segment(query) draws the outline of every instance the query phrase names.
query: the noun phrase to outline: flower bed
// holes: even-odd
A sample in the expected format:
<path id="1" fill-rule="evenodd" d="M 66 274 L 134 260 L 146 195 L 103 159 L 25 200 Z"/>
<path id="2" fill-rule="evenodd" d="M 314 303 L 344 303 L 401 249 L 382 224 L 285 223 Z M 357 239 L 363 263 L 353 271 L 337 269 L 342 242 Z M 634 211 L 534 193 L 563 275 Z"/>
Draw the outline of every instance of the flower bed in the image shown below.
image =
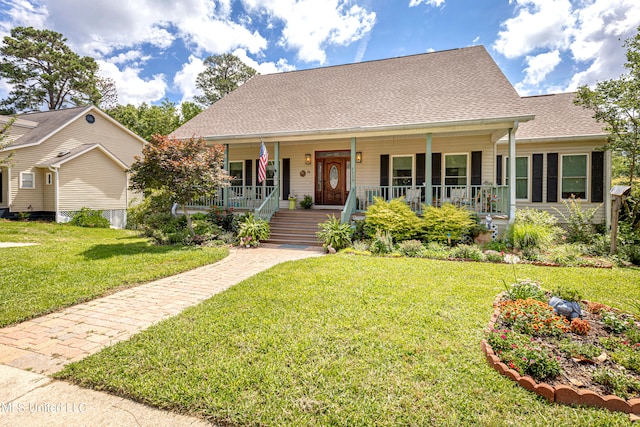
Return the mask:
<path id="1" fill-rule="evenodd" d="M 482 343 L 482 349 L 490 365 L 501 374 L 510 378 L 526 389 L 537 393 L 552 402 L 602 407 L 610 410 L 640 415 L 640 324 L 631 316 L 601 304 L 582 301 L 582 317 L 569 322 L 566 318 L 556 315 L 549 304 L 530 298 L 509 300 L 506 293 L 501 293 L 494 302 L 494 313 L 489 323 L 486 338 Z"/>

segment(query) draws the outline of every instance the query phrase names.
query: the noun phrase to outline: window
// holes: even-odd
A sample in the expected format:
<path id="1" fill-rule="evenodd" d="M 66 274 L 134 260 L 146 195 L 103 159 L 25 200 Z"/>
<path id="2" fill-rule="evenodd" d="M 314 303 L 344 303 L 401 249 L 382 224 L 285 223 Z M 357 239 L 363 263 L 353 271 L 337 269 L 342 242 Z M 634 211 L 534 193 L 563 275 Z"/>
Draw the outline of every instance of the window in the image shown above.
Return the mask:
<path id="1" fill-rule="evenodd" d="M 573 196 L 577 198 L 586 199 L 587 189 L 587 155 L 564 155 L 562 158 L 561 168 L 562 178 L 561 184 L 562 198 L 567 199 Z"/>
<path id="2" fill-rule="evenodd" d="M 529 157 L 516 157 L 516 199 L 528 199 L 528 186 L 529 164 Z M 506 165 L 505 169 L 506 173 L 505 181 L 508 186 L 509 184 L 509 159 L 510 158 L 506 157 Z"/>
<path id="3" fill-rule="evenodd" d="M 20 175 L 20 188 L 29 189 L 34 189 L 35 187 L 35 173 L 31 172 L 21 172 Z"/>
<path id="4" fill-rule="evenodd" d="M 47 173 L 46 176 L 46 185 L 52 185 L 52 173 Z"/>
<path id="5" fill-rule="evenodd" d="M 392 159 L 392 186 L 413 186 L 413 156 L 393 156 Z"/>
<path id="6" fill-rule="evenodd" d="M 244 186 L 244 181 L 243 168 L 244 162 L 242 161 L 234 161 L 229 163 L 229 174 L 231 178 L 230 183 L 231 186 Z"/>
<path id="7" fill-rule="evenodd" d="M 275 183 L 274 177 L 275 175 L 275 166 L 274 161 L 270 160 L 268 163 L 266 171 L 266 186 L 274 187 Z"/>
<path id="8" fill-rule="evenodd" d="M 460 154 L 458 155 L 445 155 L 445 185 L 458 186 L 467 186 L 467 158 L 468 158 L 467 154 Z"/>

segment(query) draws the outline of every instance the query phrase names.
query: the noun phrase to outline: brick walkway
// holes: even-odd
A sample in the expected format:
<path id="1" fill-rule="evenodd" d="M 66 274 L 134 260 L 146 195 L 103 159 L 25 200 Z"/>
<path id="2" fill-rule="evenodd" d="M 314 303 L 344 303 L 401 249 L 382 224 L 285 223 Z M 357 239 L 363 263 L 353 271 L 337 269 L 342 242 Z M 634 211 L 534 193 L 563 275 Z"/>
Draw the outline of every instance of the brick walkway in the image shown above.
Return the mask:
<path id="1" fill-rule="evenodd" d="M 47 374 L 59 371 L 65 364 L 82 359 L 114 343 L 125 340 L 153 324 L 179 313 L 186 308 L 207 299 L 241 281 L 282 262 L 322 255 L 319 250 L 299 250 L 265 246 L 255 249 L 231 249 L 228 257 L 214 264 L 141 285 L 15 325 L 0 329 L 0 364 Z"/>

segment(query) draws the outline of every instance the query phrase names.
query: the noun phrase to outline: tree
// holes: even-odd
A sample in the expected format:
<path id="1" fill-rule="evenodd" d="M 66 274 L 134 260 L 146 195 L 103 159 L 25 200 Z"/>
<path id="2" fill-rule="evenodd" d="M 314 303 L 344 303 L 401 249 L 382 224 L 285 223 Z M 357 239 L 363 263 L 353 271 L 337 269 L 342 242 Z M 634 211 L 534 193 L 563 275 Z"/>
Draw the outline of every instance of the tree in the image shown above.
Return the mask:
<path id="1" fill-rule="evenodd" d="M 14 117 L 10 117 L 5 123 L 0 125 L 0 150 L 2 150 L 10 145 L 12 142 L 9 138 L 9 132 L 13 124 L 17 119 Z M 13 158 L 13 153 L 9 153 L 9 155 L 5 157 L 0 157 L 0 166 L 4 166 L 10 163 L 12 156 Z M 5 120 L 0 119 L 0 123 Z"/>
<path id="2" fill-rule="evenodd" d="M 113 78 L 98 76 L 96 79 L 96 86 L 101 95 L 99 103 L 99 107 L 104 110 L 116 107 L 118 104 L 118 98 L 116 84 Z"/>
<path id="3" fill-rule="evenodd" d="M 597 83 L 595 89 L 584 86 L 579 88 L 576 98 L 575 103 L 589 109 L 593 110 L 595 120 L 605 124 L 605 129 L 609 134 L 607 144 L 604 148 L 611 150 L 614 156 L 618 156 L 613 163 L 617 167 L 622 166 L 622 175 L 631 187 L 640 175 L 640 26 L 637 35 L 633 38 L 627 39 L 623 45 L 627 48 L 625 68 L 630 71 L 619 78 Z M 636 187 L 630 197 L 625 200 L 624 216 L 633 233 L 640 231 L 640 201 Z"/>
<path id="4" fill-rule="evenodd" d="M 620 78 L 598 82 L 594 90 L 586 86 L 579 87 L 575 101 L 576 104 L 592 110 L 597 121 L 605 124 L 605 128 L 609 135 L 606 147 L 614 153 L 620 155 L 625 168 L 624 174 L 628 179 L 629 185 L 633 185 L 634 177 L 640 176 L 640 26 L 637 35 L 633 38 L 626 41 L 624 45 L 627 49 L 625 68 L 629 70 L 629 74 L 623 74 Z"/>
<path id="5" fill-rule="evenodd" d="M 0 105 L 15 112 L 24 112 L 38 110 L 45 104 L 49 110 L 59 109 L 71 106 L 94 104 L 98 105 L 102 95 L 98 89 L 96 74 L 99 67 L 92 57 L 81 57 L 75 53 L 65 44 L 66 40 L 62 34 L 48 30 L 38 30 L 31 27 L 16 27 L 11 30 L 10 36 L 4 37 L 0 52 L 2 56 L 0 63 L 0 77 L 4 78 L 12 87 L 8 97 L 2 101 Z"/>
<path id="6" fill-rule="evenodd" d="M 204 63 L 207 68 L 197 76 L 196 83 L 196 87 L 203 91 L 204 95 L 194 97 L 195 101 L 206 106 L 211 105 L 257 74 L 257 71 L 242 62 L 242 60 L 233 54 L 212 55 L 205 59 Z"/>
<path id="7" fill-rule="evenodd" d="M 143 149 L 143 158 L 137 157 L 130 170 L 132 174 L 130 189 L 147 193 L 154 190 L 164 191 L 170 196 L 172 203 L 180 204 L 187 220 L 189 232 L 193 237 L 194 232 L 190 216 L 186 208 L 187 204 L 203 196 L 214 196 L 218 189 L 228 184 L 229 176 L 223 168 L 224 154 L 224 149 L 221 145 L 207 146 L 202 138 L 192 138 L 188 140 L 179 140 L 160 135 L 154 135 L 150 142 Z"/>

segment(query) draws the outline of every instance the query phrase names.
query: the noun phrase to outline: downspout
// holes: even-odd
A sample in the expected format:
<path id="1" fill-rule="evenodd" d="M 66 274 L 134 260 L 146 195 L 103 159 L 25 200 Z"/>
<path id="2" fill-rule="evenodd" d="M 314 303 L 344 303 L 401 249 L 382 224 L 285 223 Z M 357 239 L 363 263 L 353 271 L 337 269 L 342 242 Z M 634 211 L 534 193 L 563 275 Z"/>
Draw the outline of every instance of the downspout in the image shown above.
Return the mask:
<path id="1" fill-rule="evenodd" d="M 509 223 L 513 223 L 515 219 L 516 209 L 516 187 L 515 183 L 516 169 L 516 141 L 515 134 L 519 124 L 516 120 L 513 127 L 509 129 Z"/>
<path id="2" fill-rule="evenodd" d="M 53 173 L 55 177 L 54 194 L 55 195 L 54 200 L 55 218 L 55 222 L 58 223 L 60 222 L 59 207 L 59 179 L 58 168 L 49 165 L 48 170 L 49 170 Z"/>

